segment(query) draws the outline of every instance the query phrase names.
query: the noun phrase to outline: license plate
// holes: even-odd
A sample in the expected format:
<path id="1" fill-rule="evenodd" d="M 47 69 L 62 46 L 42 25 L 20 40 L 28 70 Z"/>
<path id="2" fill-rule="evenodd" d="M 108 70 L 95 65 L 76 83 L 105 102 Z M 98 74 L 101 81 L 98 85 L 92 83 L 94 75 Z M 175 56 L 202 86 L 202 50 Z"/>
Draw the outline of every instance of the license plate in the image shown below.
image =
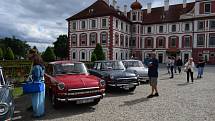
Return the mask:
<path id="1" fill-rule="evenodd" d="M 94 99 L 88 99 L 84 100 L 79 100 L 75 103 L 77 104 L 81 104 L 90 103 L 94 101 Z"/>
<path id="2" fill-rule="evenodd" d="M 124 89 L 129 90 L 129 88 L 133 88 L 135 86 L 132 84 L 127 85 L 123 86 Z"/>

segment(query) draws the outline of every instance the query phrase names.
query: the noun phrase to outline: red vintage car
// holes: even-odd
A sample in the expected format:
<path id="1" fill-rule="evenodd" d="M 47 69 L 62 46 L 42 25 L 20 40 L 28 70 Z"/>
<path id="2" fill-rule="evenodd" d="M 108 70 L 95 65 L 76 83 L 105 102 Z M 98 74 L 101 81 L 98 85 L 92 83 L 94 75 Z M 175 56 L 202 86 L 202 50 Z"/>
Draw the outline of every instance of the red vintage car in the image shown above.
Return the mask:
<path id="1" fill-rule="evenodd" d="M 77 104 L 90 103 L 95 105 L 99 103 L 100 99 L 102 99 L 104 95 L 105 89 L 105 81 L 95 76 L 89 74 L 86 67 L 84 63 L 80 62 L 76 62 L 72 63 L 71 61 L 55 61 L 57 62 L 53 62 L 49 63 L 47 67 L 46 66 L 45 81 L 46 87 L 53 106 L 55 107 L 59 107 L 60 102 L 74 102 Z"/>

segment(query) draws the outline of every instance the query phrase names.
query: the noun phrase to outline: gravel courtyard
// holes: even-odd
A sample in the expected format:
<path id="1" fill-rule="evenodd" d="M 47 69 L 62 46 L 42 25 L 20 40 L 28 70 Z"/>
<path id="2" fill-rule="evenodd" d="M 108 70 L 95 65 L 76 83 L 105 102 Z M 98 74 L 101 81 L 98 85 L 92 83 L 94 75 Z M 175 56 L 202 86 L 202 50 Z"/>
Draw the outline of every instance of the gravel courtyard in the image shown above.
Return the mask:
<path id="1" fill-rule="evenodd" d="M 159 72 L 159 88 L 160 96 L 150 99 L 146 98 L 151 90 L 149 85 L 142 85 L 137 88 L 134 93 L 129 93 L 117 91 L 111 93 L 107 93 L 105 97 L 98 105 L 91 107 L 87 105 L 63 105 L 61 109 L 57 110 L 53 109 L 48 100 L 46 103 L 46 116 L 40 119 L 35 119 L 31 118 L 31 112 L 27 112 L 26 109 L 30 104 L 30 98 L 25 96 L 22 97 L 15 100 L 16 102 L 15 121 L 47 120 L 60 121 L 215 121 L 215 67 L 206 67 L 205 70 L 204 79 L 194 80 L 194 84 L 186 84 L 186 75 L 184 72 L 181 74 L 176 74 L 174 79 L 169 79 L 169 75 L 166 73 L 166 68 L 161 68 Z"/>

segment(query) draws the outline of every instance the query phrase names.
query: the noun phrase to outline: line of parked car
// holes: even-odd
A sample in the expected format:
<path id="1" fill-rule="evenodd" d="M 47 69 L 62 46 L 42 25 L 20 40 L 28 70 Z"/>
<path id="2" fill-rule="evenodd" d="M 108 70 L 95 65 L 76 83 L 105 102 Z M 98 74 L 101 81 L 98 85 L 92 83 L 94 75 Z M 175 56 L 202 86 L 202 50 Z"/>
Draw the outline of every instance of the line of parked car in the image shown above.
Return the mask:
<path id="1" fill-rule="evenodd" d="M 124 90 L 128 92 L 133 92 L 140 83 L 142 81 L 148 81 L 148 68 L 143 65 L 141 61 L 135 60 L 124 60 L 122 61 L 98 61 L 94 62 L 94 65 L 92 69 L 87 69 L 84 63 L 80 62 L 62 61 L 58 61 L 49 63 L 46 69 L 45 77 L 46 91 L 53 107 L 58 108 L 61 103 L 65 103 L 70 102 L 68 103 L 83 104 L 88 103 L 94 105 L 98 104 L 100 100 L 104 97 L 106 89 L 118 88 Z M 0 88 L 0 120 L 7 120 L 11 119 L 14 110 L 14 106 L 13 99 L 10 87 L 5 81 L 2 73 L 2 69 L 0 67 L 0 81 L 1 79 Z"/>

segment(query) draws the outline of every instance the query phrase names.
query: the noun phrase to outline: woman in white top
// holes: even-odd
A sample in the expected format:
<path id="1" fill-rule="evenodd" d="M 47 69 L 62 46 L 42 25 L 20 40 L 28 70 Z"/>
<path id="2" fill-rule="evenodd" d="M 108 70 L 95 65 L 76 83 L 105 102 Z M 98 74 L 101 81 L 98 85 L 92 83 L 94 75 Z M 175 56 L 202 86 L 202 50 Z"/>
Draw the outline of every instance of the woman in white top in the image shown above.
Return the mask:
<path id="1" fill-rule="evenodd" d="M 191 76 L 191 80 L 193 84 L 193 74 L 195 66 L 194 61 L 193 63 L 193 58 L 188 59 L 190 60 L 185 64 L 185 70 L 187 73 L 187 83 L 189 83 L 189 76 Z"/>

